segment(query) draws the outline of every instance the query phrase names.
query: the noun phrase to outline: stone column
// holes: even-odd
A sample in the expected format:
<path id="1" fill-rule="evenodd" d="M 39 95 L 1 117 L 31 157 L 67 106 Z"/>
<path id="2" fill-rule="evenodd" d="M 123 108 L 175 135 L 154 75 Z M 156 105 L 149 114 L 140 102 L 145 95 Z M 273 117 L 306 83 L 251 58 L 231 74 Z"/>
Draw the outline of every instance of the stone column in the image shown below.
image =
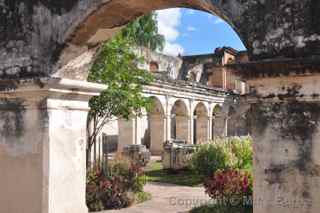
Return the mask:
<path id="1" fill-rule="evenodd" d="M 124 147 L 128 145 L 131 145 L 136 143 L 136 119 L 134 118 L 132 118 L 128 120 L 123 119 L 119 119 L 118 123 L 119 129 L 119 137 L 118 148 L 118 152 L 122 152 Z"/>
<path id="2" fill-rule="evenodd" d="M 225 137 L 226 135 L 226 117 L 223 113 L 219 113 L 219 114 L 215 116 L 214 121 L 214 128 L 213 126 L 214 130 L 213 130 L 214 132 L 214 137 L 218 138 Z"/>
<path id="3" fill-rule="evenodd" d="M 167 113 L 165 117 L 165 124 L 166 122 L 165 128 L 166 126 L 165 131 L 165 133 L 166 137 L 164 138 L 168 141 L 171 140 L 171 114 L 169 113 Z"/>
<path id="4" fill-rule="evenodd" d="M 190 123 L 191 123 L 189 117 L 185 115 L 176 115 L 176 133 L 177 137 L 176 138 L 180 140 L 184 140 L 190 143 L 190 133 L 189 135 Z"/>
<path id="5" fill-rule="evenodd" d="M 251 88 L 251 95 L 246 99 L 252 104 L 249 112 L 252 134 L 254 141 L 254 213 L 318 213 L 320 208 L 320 159 L 319 155 L 320 147 L 320 130 L 319 126 L 320 122 L 320 101 L 319 97 L 320 83 L 319 67 L 312 63 L 308 64 L 290 61 L 288 62 L 275 62 L 267 64 L 244 67 L 244 76 L 246 77 Z M 250 72 L 259 70 L 260 75 Z"/>
<path id="6" fill-rule="evenodd" d="M 161 154 L 163 150 L 164 136 L 165 136 L 164 131 L 164 129 L 165 125 L 163 116 L 159 115 L 151 115 L 150 118 L 150 150 L 152 154 L 157 155 Z"/>
<path id="7" fill-rule="evenodd" d="M 211 114 L 208 119 L 209 119 L 208 122 L 208 139 L 211 140 L 213 139 L 213 117 Z"/>
<path id="8" fill-rule="evenodd" d="M 56 78 L 57 79 L 42 79 L 23 81 L 4 81 L 0 82 L 1 87 L 0 98 L 0 187 L 0 207 L 2 213 L 53 213 L 70 212 L 84 213 L 88 212 L 85 201 L 86 175 L 86 126 L 89 98 L 100 93 L 104 87 L 96 84 Z"/>
<path id="9" fill-rule="evenodd" d="M 208 118 L 209 117 L 201 115 L 203 116 L 198 116 L 197 121 L 196 129 L 197 136 L 196 134 L 197 140 L 199 144 L 208 142 Z"/>
<path id="10" fill-rule="evenodd" d="M 197 120 L 195 123 L 196 116 L 193 115 L 193 113 L 191 113 L 188 120 L 189 135 L 188 136 L 188 143 L 193 144 L 197 143 L 196 142 L 194 139 L 194 134 L 195 136 L 196 130 L 194 128 L 195 125 L 197 125 Z"/>

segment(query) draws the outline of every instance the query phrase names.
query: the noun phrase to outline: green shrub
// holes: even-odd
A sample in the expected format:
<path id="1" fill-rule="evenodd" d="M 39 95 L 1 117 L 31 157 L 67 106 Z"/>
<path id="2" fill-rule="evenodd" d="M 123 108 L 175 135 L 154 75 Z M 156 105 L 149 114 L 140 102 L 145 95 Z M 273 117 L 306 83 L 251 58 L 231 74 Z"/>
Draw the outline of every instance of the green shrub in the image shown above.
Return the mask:
<path id="1" fill-rule="evenodd" d="M 221 169 L 229 168 L 229 158 L 228 153 L 224 150 L 222 146 L 212 143 L 209 144 L 199 145 L 196 151 L 192 156 L 191 161 L 191 168 L 197 173 L 201 175 L 206 177 L 212 175 L 216 170 Z"/>
<path id="2" fill-rule="evenodd" d="M 210 176 L 220 169 L 220 170 L 229 169 L 227 168 L 251 170 L 252 166 L 253 154 L 252 145 L 252 141 L 250 137 L 234 137 L 232 138 L 222 139 L 218 139 L 208 144 L 199 145 L 196 151 L 193 155 L 190 164 L 192 169 L 197 173 L 206 177 Z"/>
<path id="3" fill-rule="evenodd" d="M 206 179 L 204 186 L 205 188 L 205 192 L 215 201 L 215 205 L 208 205 L 193 209 L 191 213 L 242 213 L 252 213 L 253 211 L 252 205 L 253 191 L 253 185 L 252 176 L 250 172 L 246 171 L 241 171 L 234 169 L 229 169 L 225 170 L 220 170 L 216 171 L 214 175 Z"/>
<path id="4" fill-rule="evenodd" d="M 253 154 L 252 141 L 250 137 L 238 138 L 240 137 L 229 138 L 228 143 L 230 144 L 231 148 L 231 153 L 235 156 L 235 160 L 236 159 L 234 163 L 233 168 L 240 169 L 250 170 L 252 168 L 253 158 Z"/>
<path id="5" fill-rule="evenodd" d="M 135 194 L 135 203 L 140 204 L 138 203 L 142 203 L 146 201 L 151 200 L 152 196 L 150 193 L 144 192 L 139 192 Z"/>
<path id="6" fill-rule="evenodd" d="M 129 159 L 122 157 L 118 157 L 113 160 L 113 161 L 109 163 L 108 170 L 108 176 L 114 177 L 112 176 L 121 177 L 122 177 L 126 188 L 130 189 L 134 193 L 143 191 L 143 188 L 145 184 L 145 180 L 143 168 L 139 165 L 131 162 Z"/>
<path id="7" fill-rule="evenodd" d="M 245 172 L 233 169 L 229 169 L 227 170 L 219 170 L 215 172 L 215 174 L 210 177 L 206 180 L 204 185 L 206 193 L 213 199 L 226 202 L 225 204 L 230 205 L 234 204 L 230 201 L 234 201 L 234 199 L 240 200 L 242 201 L 243 198 L 252 197 L 253 189 L 252 176 L 249 172 Z M 239 202 L 242 204 L 244 202 Z"/>
<path id="8" fill-rule="evenodd" d="M 135 194 L 143 191 L 143 187 L 145 182 L 143 178 L 143 170 L 141 167 L 131 163 L 125 159 L 117 159 L 110 163 L 104 171 L 100 168 L 89 169 L 87 173 L 87 178 L 86 199 L 88 207 L 90 211 L 100 211 L 108 209 L 118 209 L 130 206 L 135 200 Z"/>

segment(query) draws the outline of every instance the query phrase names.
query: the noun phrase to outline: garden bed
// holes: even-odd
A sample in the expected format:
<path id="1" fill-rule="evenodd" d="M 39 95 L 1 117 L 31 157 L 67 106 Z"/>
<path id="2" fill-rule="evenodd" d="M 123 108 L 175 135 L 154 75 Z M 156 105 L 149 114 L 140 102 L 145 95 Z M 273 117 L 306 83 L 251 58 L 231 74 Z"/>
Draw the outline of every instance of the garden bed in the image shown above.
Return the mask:
<path id="1" fill-rule="evenodd" d="M 153 161 L 148 164 L 145 171 L 146 181 L 157 182 L 168 183 L 177 185 L 188 186 L 199 186 L 203 184 L 203 180 L 202 176 L 195 174 L 192 170 L 188 169 L 186 169 L 175 171 L 163 169 L 163 167 L 161 161 Z"/>

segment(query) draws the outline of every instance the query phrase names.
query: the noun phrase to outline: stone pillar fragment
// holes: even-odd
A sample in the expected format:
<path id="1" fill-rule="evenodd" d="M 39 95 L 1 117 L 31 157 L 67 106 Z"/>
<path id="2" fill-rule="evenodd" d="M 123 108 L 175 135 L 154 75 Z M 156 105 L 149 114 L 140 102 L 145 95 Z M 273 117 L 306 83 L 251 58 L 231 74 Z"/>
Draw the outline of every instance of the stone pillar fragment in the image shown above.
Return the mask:
<path id="1" fill-rule="evenodd" d="M 196 133 L 197 143 L 199 143 L 199 144 L 208 142 L 209 136 L 208 128 L 209 124 L 208 117 L 206 116 L 200 116 L 198 117 L 197 118 L 196 129 Z"/>
<path id="2" fill-rule="evenodd" d="M 213 129 L 213 137 L 215 138 L 219 138 L 226 137 L 227 135 L 227 122 L 226 117 L 225 115 L 221 113 L 214 117 L 214 119 L 213 124 L 214 122 Z"/>
<path id="3" fill-rule="evenodd" d="M 165 124 L 163 116 L 159 115 L 151 115 L 150 118 L 150 150 L 152 154 L 157 155 L 161 154 L 163 150 L 163 144 L 165 141 L 165 134 L 164 130 Z"/>
<path id="4" fill-rule="evenodd" d="M 165 118 L 166 126 L 165 124 L 166 130 L 165 128 L 166 141 L 168 141 L 172 139 L 171 136 L 172 138 L 171 133 L 171 127 L 172 129 L 171 124 L 171 115 L 172 114 L 168 113 Z"/>
<path id="5" fill-rule="evenodd" d="M 306 64 L 296 64 L 296 62 L 287 62 L 283 65 L 276 62 L 270 64 L 256 65 L 261 73 L 265 71 L 264 75 L 257 76 L 248 69 L 244 69 L 244 73 L 251 88 L 251 95 L 246 98 L 251 104 L 249 114 L 252 135 L 254 142 L 254 213 L 318 213 L 320 208 L 320 196 L 319 192 L 320 182 L 320 159 L 319 155 L 320 147 L 320 101 L 319 97 L 320 85 L 320 75 L 316 74 L 320 69 L 315 69 L 314 64 L 310 67 Z M 276 77 L 271 75 L 276 70 L 286 72 Z M 278 68 L 274 70 L 271 68 Z"/>
<path id="6" fill-rule="evenodd" d="M 213 139 L 213 124 L 214 126 L 213 116 L 209 116 L 208 127 L 208 139 L 211 140 Z"/>
<path id="7" fill-rule="evenodd" d="M 190 140 L 190 136 L 189 133 L 190 123 L 188 117 L 189 116 L 181 115 L 177 115 L 176 118 L 176 139 L 180 140 L 184 140 L 188 142 L 189 144 Z"/>
<path id="8" fill-rule="evenodd" d="M 0 82 L 2 90 L 0 94 L 0 184 L 0 206 L 1 212 L 10 213 L 53 213 L 70 212 L 84 213 L 88 212 L 85 201 L 86 173 L 86 126 L 89 98 L 99 93 L 104 88 L 95 84 L 62 79 L 39 79 L 27 81 L 12 81 Z"/>
<path id="9" fill-rule="evenodd" d="M 133 118 L 128 120 L 123 119 L 119 119 L 118 126 L 119 124 L 119 139 L 118 148 L 118 152 L 122 152 L 124 147 L 129 145 L 136 144 L 136 132 L 137 134 L 136 127 L 136 120 L 137 119 Z"/>

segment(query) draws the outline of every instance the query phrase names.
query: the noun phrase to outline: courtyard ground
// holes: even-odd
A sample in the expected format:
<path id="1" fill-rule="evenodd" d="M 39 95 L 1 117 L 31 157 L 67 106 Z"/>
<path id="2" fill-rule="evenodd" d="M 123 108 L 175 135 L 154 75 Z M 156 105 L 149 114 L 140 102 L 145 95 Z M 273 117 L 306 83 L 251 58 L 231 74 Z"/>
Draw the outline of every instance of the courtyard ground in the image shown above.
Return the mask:
<path id="1" fill-rule="evenodd" d="M 162 162 L 159 160 L 153 158 L 149 164 L 147 166 L 145 170 L 146 180 L 148 182 L 155 182 L 168 183 L 176 185 L 189 186 L 195 187 L 196 186 L 202 186 L 203 180 L 203 178 L 195 173 L 189 169 L 180 170 L 176 172 L 171 171 L 163 169 Z"/>
<path id="2" fill-rule="evenodd" d="M 108 210 L 101 213 L 184 213 L 189 212 L 192 208 L 200 205 L 205 202 L 210 200 L 208 196 L 204 192 L 204 187 L 196 187 L 182 186 L 164 183 L 159 183 L 149 182 L 145 187 L 145 191 L 152 194 L 152 199 L 143 203 L 124 209 L 118 210 Z"/>

